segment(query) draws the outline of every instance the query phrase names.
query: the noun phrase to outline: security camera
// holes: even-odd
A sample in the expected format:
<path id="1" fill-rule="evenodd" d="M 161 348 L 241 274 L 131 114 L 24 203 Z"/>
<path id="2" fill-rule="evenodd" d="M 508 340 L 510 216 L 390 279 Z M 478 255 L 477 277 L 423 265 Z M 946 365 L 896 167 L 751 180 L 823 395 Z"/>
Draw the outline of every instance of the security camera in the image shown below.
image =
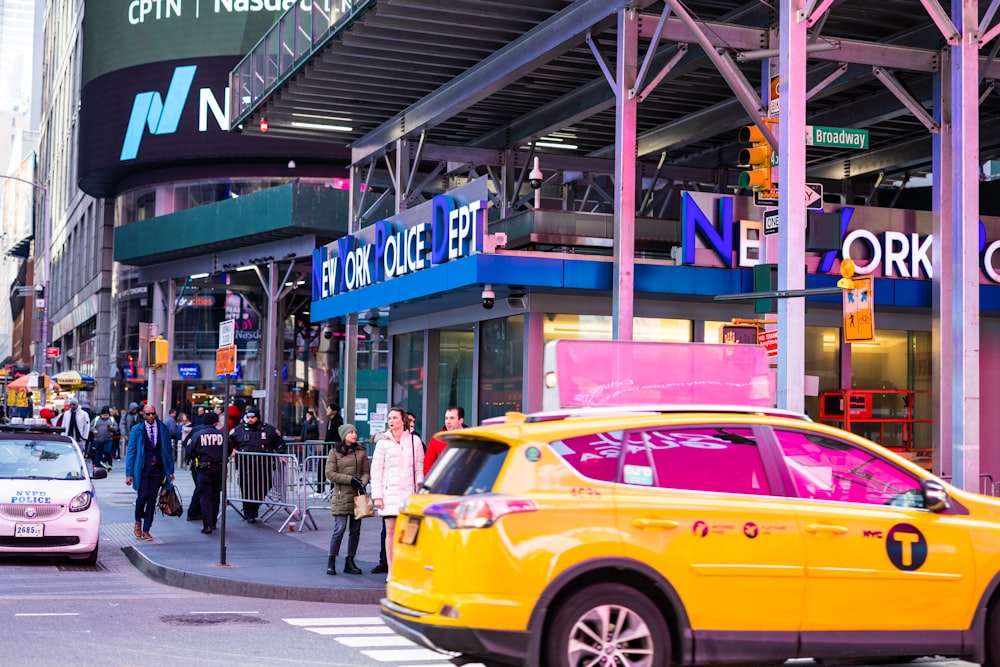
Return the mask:
<path id="1" fill-rule="evenodd" d="M 495 294 L 491 285 L 486 285 L 481 295 L 483 308 L 488 310 L 493 308 L 495 304 Z"/>
<path id="2" fill-rule="evenodd" d="M 537 190 L 541 187 L 544 176 L 539 167 L 539 159 L 535 156 L 533 168 L 529 174 L 529 183 L 531 188 Z"/>
<path id="3" fill-rule="evenodd" d="M 323 337 L 328 340 L 332 339 L 333 335 L 333 327 L 328 324 L 322 328 Z"/>

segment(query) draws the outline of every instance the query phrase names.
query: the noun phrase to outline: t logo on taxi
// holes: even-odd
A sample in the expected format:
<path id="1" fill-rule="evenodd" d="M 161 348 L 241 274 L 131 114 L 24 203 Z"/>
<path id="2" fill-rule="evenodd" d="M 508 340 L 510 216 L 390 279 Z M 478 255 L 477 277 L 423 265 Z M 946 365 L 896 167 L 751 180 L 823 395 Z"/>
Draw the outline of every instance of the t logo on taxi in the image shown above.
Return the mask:
<path id="1" fill-rule="evenodd" d="M 897 524 L 888 532 L 886 540 L 886 548 L 888 557 L 896 568 L 906 571 L 913 571 L 918 569 L 925 563 L 928 553 L 928 546 L 926 540 L 918 528 L 908 524 Z"/>

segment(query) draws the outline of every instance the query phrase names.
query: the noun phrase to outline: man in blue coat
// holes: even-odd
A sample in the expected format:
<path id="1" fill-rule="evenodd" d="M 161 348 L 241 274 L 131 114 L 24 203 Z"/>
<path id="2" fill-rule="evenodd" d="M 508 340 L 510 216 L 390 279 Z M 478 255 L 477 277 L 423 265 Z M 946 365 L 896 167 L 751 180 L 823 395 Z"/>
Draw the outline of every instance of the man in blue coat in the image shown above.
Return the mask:
<path id="1" fill-rule="evenodd" d="M 170 434 L 165 424 L 157 419 L 155 407 L 147 403 L 142 410 L 143 421 L 134 425 L 129 433 L 126 455 L 126 484 L 132 486 L 134 481 L 137 494 L 134 533 L 137 538 L 149 541 L 153 539 L 150 530 L 158 503 L 159 490 L 161 486 L 171 487 L 174 476 L 174 462 Z"/>

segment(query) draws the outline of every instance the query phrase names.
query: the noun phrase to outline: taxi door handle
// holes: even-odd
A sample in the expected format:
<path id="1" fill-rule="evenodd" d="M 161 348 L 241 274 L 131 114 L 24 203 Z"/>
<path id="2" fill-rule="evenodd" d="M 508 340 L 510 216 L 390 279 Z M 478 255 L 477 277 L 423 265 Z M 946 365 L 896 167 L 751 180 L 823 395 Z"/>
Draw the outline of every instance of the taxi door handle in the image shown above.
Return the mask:
<path id="1" fill-rule="evenodd" d="M 805 527 L 806 532 L 814 534 L 825 533 L 838 535 L 842 535 L 848 533 L 848 528 L 844 526 L 825 524 L 807 524 Z"/>
<path id="2" fill-rule="evenodd" d="M 679 522 L 677 521 L 665 519 L 658 519 L 639 518 L 631 520 L 632 526 L 639 528 L 649 528 L 653 529 L 664 528 L 675 528 L 679 526 Z"/>

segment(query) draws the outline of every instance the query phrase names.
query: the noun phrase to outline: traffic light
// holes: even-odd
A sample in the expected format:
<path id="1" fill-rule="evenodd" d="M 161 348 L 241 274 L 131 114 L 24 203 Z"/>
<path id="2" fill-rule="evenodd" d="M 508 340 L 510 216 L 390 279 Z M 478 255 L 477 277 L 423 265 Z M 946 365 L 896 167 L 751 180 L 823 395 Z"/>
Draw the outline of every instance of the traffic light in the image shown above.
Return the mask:
<path id="1" fill-rule="evenodd" d="M 773 150 L 761 131 L 756 125 L 749 125 L 741 128 L 739 132 L 739 142 L 751 145 L 741 149 L 738 158 L 740 165 L 750 167 L 749 171 L 741 172 L 739 179 L 740 188 L 749 188 L 760 191 L 767 191 L 772 189 L 771 169 L 772 169 Z M 773 127 L 774 119 L 764 118 L 764 122 L 769 128 Z"/>
<path id="2" fill-rule="evenodd" d="M 166 366 L 168 362 L 169 349 L 169 345 L 168 341 L 159 336 L 150 340 L 148 346 L 148 365 L 153 368 L 158 368 Z"/>

